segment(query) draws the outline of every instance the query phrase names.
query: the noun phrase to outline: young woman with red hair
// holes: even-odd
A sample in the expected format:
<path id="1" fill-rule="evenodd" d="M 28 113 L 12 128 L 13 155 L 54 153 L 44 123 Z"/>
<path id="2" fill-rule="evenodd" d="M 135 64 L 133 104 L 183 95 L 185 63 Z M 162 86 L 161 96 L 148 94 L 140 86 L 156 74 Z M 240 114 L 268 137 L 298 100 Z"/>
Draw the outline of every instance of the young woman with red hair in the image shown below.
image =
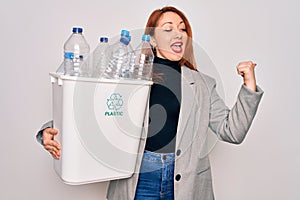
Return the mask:
<path id="1" fill-rule="evenodd" d="M 134 175 L 130 178 L 111 181 L 108 189 L 107 198 L 111 200 L 155 200 L 159 199 L 172 200 L 214 200 L 212 185 L 211 169 L 208 156 L 201 152 L 205 152 L 206 136 L 208 129 L 212 130 L 221 141 L 238 144 L 243 141 L 255 115 L 263 92 L 256 84 L 254 69 L 256 65 L 252 61 L 240 62 L 237 67 L 238 74 L 243 77 L 243 82 L 235 105 L 230 110 L 216 92 L 216 83 L 214 79 L 202 73 L 196 66 L 193 48 L 192 31 L 189 21 L 183 13 L 174 7 L 167 6 L 153 11 L 149 18 L 146 26 L 145 33 L 151 36 L 151 43 L 155 57 L 153 67 L 153 76 L 154 84 L 151 89 L 149 112 L 145 122 L 148 126 L 143 134 L 147 140 L 141 138 L 139 149 L 140 154 L 137 161 Z M 53 136 L 57 134 L 57 130 L 53 129 L 51 123 L 48 128 L 40 130 L 39 134 L 43 141 L 44 148 L 50 152 L 54 158 L 60 158 L 60 147 L 57 141 L 53 140 Z"/>

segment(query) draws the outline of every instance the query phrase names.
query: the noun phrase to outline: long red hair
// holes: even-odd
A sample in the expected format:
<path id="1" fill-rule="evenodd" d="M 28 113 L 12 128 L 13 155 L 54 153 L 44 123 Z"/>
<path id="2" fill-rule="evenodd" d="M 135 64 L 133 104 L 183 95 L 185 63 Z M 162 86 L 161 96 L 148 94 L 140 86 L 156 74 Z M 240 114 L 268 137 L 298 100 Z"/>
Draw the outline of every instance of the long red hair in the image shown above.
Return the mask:
<path id="1" fill-rule="evenodd" d="M 192 30 L 189 22 L 184 13 L 177 9 L 177 8 L 171 6 L 167 6 L 160 9 L 155 10 L 151 13 L 149 17 L 146 25 L 145 34 L 152 36 L 154 35 L 154 31 L 157 26 L 157 23 L 162 15 L 166 12 L 173 12 L 179 15 L 182 19 L 185 25 L 186 30 L 188 38 L 186 48 L 183 57 L 180 61 L 180 66 L 184 65 L 193 70 L 197 70 L 195 60 L 193 47 L 192 42 L 193 44 L 192 35 Z"/>

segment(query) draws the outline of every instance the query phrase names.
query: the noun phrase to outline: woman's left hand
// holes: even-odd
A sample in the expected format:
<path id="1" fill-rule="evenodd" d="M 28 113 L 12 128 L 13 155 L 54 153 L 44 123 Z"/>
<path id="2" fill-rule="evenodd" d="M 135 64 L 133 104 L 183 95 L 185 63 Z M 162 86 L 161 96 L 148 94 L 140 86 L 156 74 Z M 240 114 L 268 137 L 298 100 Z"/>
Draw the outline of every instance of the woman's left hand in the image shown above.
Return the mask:
<path id="1" fill-rule="evenodd" d="M 249 62 L 240 62 L 237 67 L 238 74 L 242 76 L 244 81 L 245 86 L 251 90 L 255 92 L 256 90 L 256 86 L 255 71 L 254 71 L 256 64 L 251 61 L 247 61 Z"/>

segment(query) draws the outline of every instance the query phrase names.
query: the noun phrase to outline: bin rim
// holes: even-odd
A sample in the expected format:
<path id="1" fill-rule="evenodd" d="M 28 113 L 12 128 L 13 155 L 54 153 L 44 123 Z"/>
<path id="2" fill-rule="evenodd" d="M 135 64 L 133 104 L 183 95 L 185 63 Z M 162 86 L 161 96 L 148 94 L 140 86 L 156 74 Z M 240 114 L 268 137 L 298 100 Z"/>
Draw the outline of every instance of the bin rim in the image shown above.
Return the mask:
<path id="1" fill-rule="evenodd" d="M 153 83 L 153 81 L 144 80 L 130 79 L 114 79 L 98 78 L 86 77 L 70 76 L 61 74 L 54 72 L 50 72 L 49 75 L 54 78 L 64 80 L 74 81 L 85 82 L 103 83 L 107 83 L 124 84 L 143 85 L 152 85 Z"/>

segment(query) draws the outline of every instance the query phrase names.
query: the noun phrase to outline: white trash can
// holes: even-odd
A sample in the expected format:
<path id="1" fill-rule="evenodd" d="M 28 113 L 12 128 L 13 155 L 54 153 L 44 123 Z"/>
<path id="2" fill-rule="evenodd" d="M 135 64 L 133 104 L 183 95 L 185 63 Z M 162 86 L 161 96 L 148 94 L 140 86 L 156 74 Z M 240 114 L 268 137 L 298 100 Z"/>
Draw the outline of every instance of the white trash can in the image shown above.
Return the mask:
<path id="1" fill-rule="evenodd" d="M 63 181 L 67 184 L 77 185 L 111 180 L 125 178 L 132 176 L 135 167 L 139 143 L 143 127 L 143 122 L 148 104 L 151 81 L 135 80 L 113 80 L 66 76 L 55 73 L 50 73 L 53 93 L 53 114 L 54 128 L 59 129 L 59 134 L 54 138 L 61 143 L 61 158 L 58 160 L 54 160 L 54 169 Z"/>

